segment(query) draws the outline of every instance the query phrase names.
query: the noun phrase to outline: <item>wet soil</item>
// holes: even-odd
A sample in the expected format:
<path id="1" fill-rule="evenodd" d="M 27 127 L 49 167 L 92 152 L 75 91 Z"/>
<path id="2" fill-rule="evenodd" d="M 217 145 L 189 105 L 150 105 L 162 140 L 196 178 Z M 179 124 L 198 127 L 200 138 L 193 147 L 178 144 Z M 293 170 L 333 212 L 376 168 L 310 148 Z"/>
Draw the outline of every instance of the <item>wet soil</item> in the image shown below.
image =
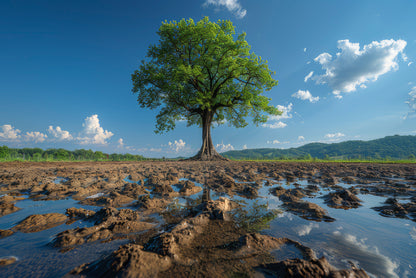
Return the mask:
<path id="1" fill-rule="evenodd" d="M 324 257 L 318 259 L 313 250 L 299 242 L 285 237 L 274 237 L 249 229 L 235 218 L 234 211 L 244 205 L 231 200 L 232 195 L 244 200 L 258 199 L 260 189 L 265 188 L 282 202 L 283 209 L 308 220 L 330 222 L 337 220 L 318 204 L 310 202 L 308 198 L 323 198 L 325 204 L 334 209 L 352 210 L 362 206 L 362 200 L 356 195 L 365 194 L 389 198 L 382 207 L 373 207 L 381 216 L 400 218 L 416 221 L 416 165 L 397 164 L 289 163 L 266 163 L 219 161 L 213 162 L 181 161 L 177 162 L 132 162 L 34 163 L 22 162 L 0 163 L 0 217 L 19 211 L 19 200 L 27 198 L 37 201 L 75 199 L 82 205 L 100 207 L 95 211 L 83 208 L 68 207 L 65 214 L 59 213 L 35 214 L 26 217 L 9 229 L 0 230 L 0 238 L 12 237 L 16 233 L 37 233 L 65 223 L 91 223 L 86 226 L 72 228 L 56 234 L 48 245 L 64 252 L 88 243 L 128 239 L 129 243 L 121 246 L 103 258 L 82 264 L 71 271 L 67 276 L 98 277 L 264 277 L 275 275 L 283 277 L 368 277 L 365 271 L 352 263 L 349 269 L 340 270 L 330 265 Z M 287 245 L 294 247 L 301 255 L 295 259 L 280 258 L 272 255 L 271 251 L 283 248 Z M 0 266 L 15 263 L 15 258 L 0 258 Z M 269 213 L 259 221 L 266 222 L 274 218 Z M 317 196 L 321 189 L 329 192 L 323 196 Z M 284 181 L 292 183 L 292 187 L 282 186 Z M 407 198 L 403 204 L 395 198 Z M 297 180 L 305 180 L 308 184 L 299 184 Z M 222 197 L 211 199 L 212 193 Z M 177 200 L 185 200 L 186 204 L 179 204 Z"/>

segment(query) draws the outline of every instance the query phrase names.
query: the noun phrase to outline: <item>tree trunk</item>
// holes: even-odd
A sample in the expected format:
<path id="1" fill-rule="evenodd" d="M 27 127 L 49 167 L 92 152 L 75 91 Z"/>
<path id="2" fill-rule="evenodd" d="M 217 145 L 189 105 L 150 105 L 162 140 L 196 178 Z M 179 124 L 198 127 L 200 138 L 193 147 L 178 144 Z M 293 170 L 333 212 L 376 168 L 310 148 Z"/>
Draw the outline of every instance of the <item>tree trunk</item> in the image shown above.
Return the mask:
<path id="1" fill-rule="evenodd" d="M 214 114 L 210 111 L 204 111 L 203 115 L 201 116 L 202 118 L 202 144 L 201 148 L 197 154 L 193 157 L 190 158 L 190 160 L 200 160 L 204 161 L 221 160 L 229 160 L 227 159 L 222 156 L 216 151 L 212 142 L 211 135 L 211 126 L 213 115 Z"/>

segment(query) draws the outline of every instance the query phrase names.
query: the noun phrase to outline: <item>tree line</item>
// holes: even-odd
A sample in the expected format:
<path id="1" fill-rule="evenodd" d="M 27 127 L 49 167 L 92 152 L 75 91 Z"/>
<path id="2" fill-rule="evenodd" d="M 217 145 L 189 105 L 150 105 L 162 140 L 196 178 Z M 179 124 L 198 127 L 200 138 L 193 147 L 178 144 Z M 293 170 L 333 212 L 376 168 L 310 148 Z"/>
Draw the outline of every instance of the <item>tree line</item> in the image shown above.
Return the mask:
<path id="1" fill-rule="evenodd" d="M 104 153 L 100 151 L 96 151 L 81 149 L 76 150 L 72 151 L 60 148 L 58 149 L 50 149 L 44 150 L 40 148 L 10 148 L 6 146 L 0 146 L 0 161 L 13 161 L 17 160 L 28 161 L 138 161 L 147 160 L 146 158 L 140 155 L 124 154 L 113 153 L 111 154 Z"/>
<path id="2" fill-rule="evenodd" d="M 403 136 L 396 135 L 368 141 L 348 141 L 337 143 L 328 144 L 322 143 L 311 143 L 297 148 L 283 149 L 261 148 L 263 149 L 249 149 L 238 151 L 230 151 L 222 154 L 226 157 L 232 159 L 273 159 L 282 160 L 299 159 L 308 160 L 313 159 L 336 160 L 409 160 L 413 161 L 416 160 L 416 136 Z"/>

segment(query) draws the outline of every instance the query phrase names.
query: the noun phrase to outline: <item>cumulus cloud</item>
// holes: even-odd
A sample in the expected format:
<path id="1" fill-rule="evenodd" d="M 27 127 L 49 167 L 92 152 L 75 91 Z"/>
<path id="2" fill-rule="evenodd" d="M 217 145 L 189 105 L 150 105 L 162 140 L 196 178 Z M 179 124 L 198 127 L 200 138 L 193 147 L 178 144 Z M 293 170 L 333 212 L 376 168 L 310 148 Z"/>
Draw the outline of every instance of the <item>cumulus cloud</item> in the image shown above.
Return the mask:
<path id="1" fill-rule="evenodd" d="M 291 102 L 288 106 L 278 105 L 276 107 L 278 110 L 282 112 L 282 114 L 280 115 L 273 115 L 269 117 L 269 120 L 275 120 L 277 121 L 283 119 L 288 119 L 292 118 L 292 114 L 289 113 L 292 111 L 293 105 Z"/>
<path id="2" fill-rule="evenodd" d="M 47 138 L 47 135 L 40 132 L 35 131 L 33 132 L 26 132 L 25 136 L 25 140 L 30 141 L 34 141 L 36 143 L 40 143 L 44 142 Z"/>
<path id="3" fill-rule="evenodd" d="M 303 51 L 306 52 L 307 51 L 307 47 L 306 49 L 305 47 Z"/>
<path id="4" fill-rule="evenodd" d="M 315 97 L 313 97 L 311 93 L 307 90 L 306 91 L 300 90 L 299 89 L 296 93 L 292 94 L 292 97 L 297 98 L 303 100 L 308 100 L 312 103 L 319 101 L 319 96 Z"/>
<path id="5" fill-rule="evenodd" d="M 168 144 L 170 148 L 176 152 L 178 152 L 184 149 L 186 144 L 182 139 L 177 140 L 179 141 L 175 140 L 174 142 L 169 142 Z"/>
<path id="6" fill-rule="evenodd" d="M 359 43 L 352 43 L 348 40 L 338 40 L 338 46 L 339 52 L 334 57 L 328 53 L 323 53 L 316 57 L 313 61 L 320 63 L 325 73 L 311 78 L 319 84 L 328 84 L 332 89 L 334 94 L 340 98 L 342 93 L 346 93 L 356 91 L 357 86 L 365 85 L 371 81 L 376 81 L 378 77 L 392 70 L 398 70 L 397 56 L 402 53 L 407 43 L 403 40 L 391 40 L 374 41 L 360 49 Z"/>
<path id="7" fill-rule="evenodd" d="M 107 144 L 107 140 L 111 138 L 114 134 L 112 132 L 105 130 L 101 127 L 99 122 L 98 115 L 96 114 L 89 117 L 85 118 L 83 126 L 84 128 L 83 132 L 83 136 L 76 139 L 80 140 L 81 145 L 82 144 L 92 144 L 105 145 Z"/>
<path id="8" fill-rule="evenodd" d="M 218 6 L 216 7 L 222 6 L 226 7 L 228 11 L 232 12 L 237 18 L 243 18 L 246 14 L 247 13 L 246 9 L 243 9 L 241 5 L 238 1 L 239 0 L 206 0 L 204 4 L 206 6 L 211 5 Z"/>
<path id="9" fill-rule="evenodd" d="M 280 121 L 278 122 L 277 122 L 270 124 L 266 123 L 262 124 L 262 127 L 274 129 L 281 128 L 283 128 L 287 126 L 287 124 Z"/>
<path id="10" fill-rule="evenodd" d="M 249 149 L 248 148 L 246 144 L 244 145 L 243 146 L 243 150 Z"/>
<path id="11" fill-rule="evenodd" d="M 413 62 L 409 62 L 408 65 L 409 66 L 413 64 Z"/>
<path id="12" fill-rule="evenodd" d="M 314 223 L 310 223 L 310 224 L 301 226 L 296 229 L 296 233 L 300 236 L 302 236 L 309 235 L 313 228 L 319 228 L 319 224 Z"/>
<path id="13" fill-rule="evenodd" d="M 345 134 L 338 132 L 337 133 L 327 134 L 326 133 L 325 138 L 335 139 L 340 138 L 345 136 Z"/>
<path id="14" fill-rule="evenodd" d="M 54 127 L 53 126 L 49 126 L 48 131 L 52 136 L 61 141 L 64 140 L 72 140 L 73 138 L 71 134 L 67 131 L 61 129 L 61 127 L 57 126 L 54 130 Z"/>
<path id="15" fill-rule="evenodd" d="M 18 129 L 15 129 L 13 126 L 6 124 L 0 127 L 0 129 L 3 131 L 1 132 L 0 133 L 0 141 L 18 141 L 20 137 L 22 136 L 18 134 L 22 132 Z"/>
<path id="16" fill-rule="evenodd" d="M 118 142 L 118 146 L 119 148 L 123 148 L 124 147 L 124 143 L 122 138 L 118 138 L 120 139 L 116 142 Z"/>
<path id="17" fill-rule="evenodd" d="M 224 152 L 234 150 L 234 147 L 230 144 L 225 144 L 222 143 L 218 144 L 214 147 L 216 148 L 218 152 Z"/>
<path id="18" fill-rule="evenodd" d="M 311 71 L 306 77 L 305 75 L 304 81 L 305 83 L 313 76 L 314 72 L 315 71 Z"/>
<path id="19" fill-rule="evenodd" d="M 280 141 L 276 140 L 269 141 L 268 139 L 267 144 L 280 144 Z"/>
<path id="20" fill-rule="evenodd" d="M 283 113 L 280 115 L 275 115 L 269 116 L 269 120 L 268 123 L 266 123 L 262 124 L 262 127 L 267 128 L 275 129 L 279 128 L 283 128 L 287 126 L 288 125 L 280 120 L 287 119 L 293 118 L 291 113 L 293 105 L 291 102 L 288 106 L 278 105 L 277 104 L 276 108 Z"/>
<path id="21" fill-rule="evenodd" d="M 298 141 L 304 141 L 305 139 L 305 137 L 303 136 L 298 136 Z"/>

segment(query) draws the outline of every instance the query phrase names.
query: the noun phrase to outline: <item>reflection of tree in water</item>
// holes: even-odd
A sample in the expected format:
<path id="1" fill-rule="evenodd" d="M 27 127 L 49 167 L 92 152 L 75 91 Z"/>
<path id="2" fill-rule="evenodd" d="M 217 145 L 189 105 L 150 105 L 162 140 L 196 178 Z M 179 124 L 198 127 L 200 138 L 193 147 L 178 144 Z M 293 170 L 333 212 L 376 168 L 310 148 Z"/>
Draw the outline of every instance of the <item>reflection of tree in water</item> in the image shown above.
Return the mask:
<path id="1" fill-rule="evenodd" d="M 245 206 L 243 205 L 238 208 L 234 209 L 231 213 L 234 219 L 240 227 L 250 232 L 257 232 L 269 228 L 270 221 L 277 217 L 282 211 L 276 209 L 268 210 L 268 204 L 259 204 L 257 200 L 250 206 Z"/>
<path id="2" fill-rule="evenodd" d="M 210 193 L 211 189 L 206 186 L 204 186 L 203 189 L 203 193 L 201 197 L 201 203 L 207 202 L 212 200 L 211 199 Z"/>
<path id="3" fill-rule="evenodd" d="M 207 202 L 211 201 L 211 189 L 205 186 L 203 186 L 202 194 L 198 194 L 198 198 L 182 197 L 183 200 L 185 200 L 185 204 L 180 204 L 180 198 L 175 198 L 167 207 L 165 211 L 161 214 L 165 220 L 167 224 L 177 224 L 183 219 L 187 217 L 191 217 L 196 215 L 198 211 L 194 209 L 200 205 Z"/>
<path id="4" fill-rule="evenodd" d="M 240 206 L 230 212 L 231 215 L 238 225 L 249 232 L 257 232 L 261 230 L 269 228 L 269 222 L 275 218 L 282 212 L 276 209 L 270 210 L 268 208 L 268 204 L 259 204 L 257 200 L 251 205 L 249 205 L 243 201 L 240 202 Z M 211 190 L 208 186 L 203 186 L 202 194 L 198 195 L 198 198 L 193 198 L 185 197 L 186 203 L 181 205 L 178 198 L 173 201 L 162 214 L 167 224 L 174 224 L 179 223 L 182 219 L 195 216 L 199 212 L 196 208 L 204 203 L 211 202 Z"/>

